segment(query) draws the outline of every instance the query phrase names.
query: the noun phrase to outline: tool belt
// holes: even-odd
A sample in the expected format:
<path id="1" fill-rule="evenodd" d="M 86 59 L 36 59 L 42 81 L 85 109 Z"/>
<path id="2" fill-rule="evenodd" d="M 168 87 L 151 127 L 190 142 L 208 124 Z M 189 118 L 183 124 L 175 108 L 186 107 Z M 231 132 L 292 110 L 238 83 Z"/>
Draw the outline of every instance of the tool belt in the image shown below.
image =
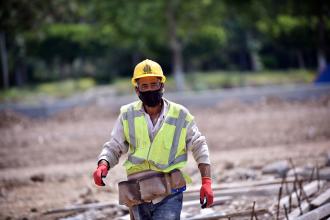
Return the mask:
<path id="1" fill-rule="evenodd" d="M 152 173 L 154 174 L 144 176 L 140 178 L 126 181 L 118 182 L 119 194 L 119 204 L 128 206 L 129 207 L 140 204 L 145 202 L 149 202 L 159 197 L 165 196 L 169 195 L 174 192 L 185 191 L 186 182 L 180 170 L 175 169 L 169 173 Z"/>

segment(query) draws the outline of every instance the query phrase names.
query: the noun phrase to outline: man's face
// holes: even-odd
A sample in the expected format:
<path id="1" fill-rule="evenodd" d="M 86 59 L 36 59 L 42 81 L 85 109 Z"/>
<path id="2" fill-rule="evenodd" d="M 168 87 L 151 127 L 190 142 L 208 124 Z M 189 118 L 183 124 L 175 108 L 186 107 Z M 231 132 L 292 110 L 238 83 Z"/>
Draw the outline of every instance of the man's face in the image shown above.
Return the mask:
<path id="1" fill-rule="evenodd" d="M 137 80 L 137 86 L 135 89 L 136 93 L 145 106 L 154 107 L 155 107 L 160 104 L 161 104 L 163 92 L 163 83 L 161 83 L 161 79 L 157 77 L 153 76 L 147 76 L 149 77 L 144 77 Z"/>
<path id="2" fill-rule="evenodd" d="M 139 91 L 143 92 L 150 91 L 154 91 L 160 89 L 162 85 L 161 81 L 158 77 L 152 76 L 148 77 L 144 77 L 137 80 L 137 85 L 136 92 L 138 93 Z"/>

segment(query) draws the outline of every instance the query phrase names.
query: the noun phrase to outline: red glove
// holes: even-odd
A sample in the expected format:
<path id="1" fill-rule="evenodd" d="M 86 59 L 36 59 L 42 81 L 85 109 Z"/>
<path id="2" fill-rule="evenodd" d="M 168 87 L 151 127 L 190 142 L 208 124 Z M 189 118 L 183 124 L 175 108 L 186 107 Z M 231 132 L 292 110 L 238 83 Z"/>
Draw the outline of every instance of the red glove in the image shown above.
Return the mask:
<path id="1" fill-rule="evenodd" d="M 95 171 L 94 170 L 93 176 L 95 184 L 99 186 L 105 186 L 105 184 L 102 179 L 102 177 L 106 177 L 106 176 L 108 172 L 108 166 L 106 164 L 102 163 L 101 163 Z"/>
<path id="2" fill-rule="evenodd" d="M 211 184 L 212 182 L 210 177 L 202 177 L 202 185 L 200 191 L 200 203 L 202 206 L 200 207 L 205 208 L 210 207 L 213 203 L 213 199 L 214 197 L 213 192 L 211 186 Z M 206 197 L 206 202 L 205 200 Z"/>

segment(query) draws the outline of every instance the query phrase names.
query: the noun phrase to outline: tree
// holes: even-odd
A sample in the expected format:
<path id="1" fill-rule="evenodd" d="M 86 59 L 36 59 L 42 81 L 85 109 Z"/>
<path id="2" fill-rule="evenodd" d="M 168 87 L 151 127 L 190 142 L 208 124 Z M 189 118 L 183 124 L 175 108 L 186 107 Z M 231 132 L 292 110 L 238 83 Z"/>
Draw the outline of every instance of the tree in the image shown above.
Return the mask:
<path id="1" fill-rule="evenodd" d="M 218 22 L 221 17 L 218 12 L 219 4 L 215 1 L 199 1 L 195 0 L 189 1 L 174 0 L 150 1 L 145 0 L 143 1 L 126 1 L 124 5 L 121 1 L 98 1 L 97 12 L 97 19 L 105 24 L 111 23 L 114 27 L 122 45 L 132 49 L 134 52 L 132 56 L 132 65 L 136 63 L 142 57 L 150 57 L 154 50 L 154 47 L 164 47 L 164 44 L 171 51 L 172 61 L 172 69 L 178 90 L 184 90 L 184 59 L 182 54 L 186 45 L 190 43 L 192 38 L 200 33 L 206 24 L 217 24 L 213 26 L 216 27 L 221 23 Z"/>
<path id="2" fill-rule="evenodd" d="M 40 25 L 47 21 L 48 12 L 52 11 L 52 6 L 49 2 L 40 0 L 31 1 L 25 0 L 13 0 L 9 1 L 2 1 L 0 7 L 0 23 L 1 49 L 3 72 L 3 87 L 8 89 L 10 76 L 9 72 L 15 72 L 14 76 L 16 84 L 20 85 L 24 83 L 26 77 L 25 50 L 25 32 L 30 31 L 36 31 Z M 9 56 L 13 62 L 9 66 L 6 56 Z"/>
<path id="3" fill-rule="evenodd" d="M 330 11 L 330 5 L 329 1 L 320 0 L 314 1 L 300 1 L 296 0 L 284 1 L 284 0 L 272 5 L 273 18 L 258 22 L 259 30 L 268 36 L 273 40 L 278 42 L 287 50 L 293 50 L 300 67 L 305 67 L 305 63 L 303 54 L 306 49 L 310 51 L 316 50 L 318 72 L 325 68 L 326 62 L 326 51 L 330 49 L 327 44 L 327 36 L 329 36 L 329 27 L 330 21 L 329 17 Z"/>

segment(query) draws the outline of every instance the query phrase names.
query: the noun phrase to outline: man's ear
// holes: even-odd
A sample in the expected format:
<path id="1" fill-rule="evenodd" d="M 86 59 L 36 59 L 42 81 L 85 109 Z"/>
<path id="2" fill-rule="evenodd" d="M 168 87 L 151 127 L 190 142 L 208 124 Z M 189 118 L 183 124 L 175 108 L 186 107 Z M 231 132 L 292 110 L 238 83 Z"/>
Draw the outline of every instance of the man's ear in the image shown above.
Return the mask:
<path id="1" fill-rule="evenodd" d="M 137 86 L 135 86 L 135 91 L 137 95 L 139 95 L 139 91 Z"/>

